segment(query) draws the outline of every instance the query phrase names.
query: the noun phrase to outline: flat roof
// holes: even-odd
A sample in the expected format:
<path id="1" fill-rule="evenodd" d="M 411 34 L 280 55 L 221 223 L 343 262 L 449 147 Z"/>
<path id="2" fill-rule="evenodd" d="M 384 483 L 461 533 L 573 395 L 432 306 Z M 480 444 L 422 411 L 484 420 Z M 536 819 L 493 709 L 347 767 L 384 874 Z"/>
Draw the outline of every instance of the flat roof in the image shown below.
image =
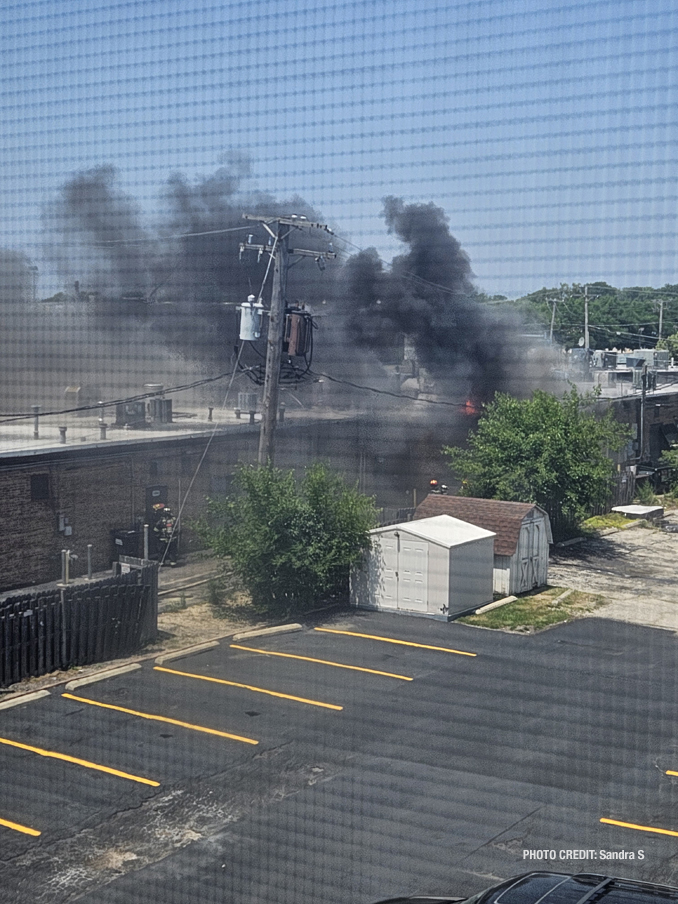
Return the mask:
<path id="1" fill-rule="evenodd" d="M 115 426 L 114 415 L 107 421 L 107 439 L 100 439 L 99 416 L 55 415 L 41 415 L 39 421 L 39 439 L 34 439 L 32 417 L 8 423 L 0 423 L 0 460 L 34 458 L 95 451 L 116 452 L 133 445 L 164 444 L 179 440 L 205 440 L 213 433 L 217 436 L 256 432 L 260 429 L 261 414 L 257 414 L 253 425 L 245 413 L 239 420 L 232 409 L 214 409 L 212 422 L 207 420 L 207 405 L 199 409 L 186 407 L 183 411 L 173 413 L 176 420 L 169 424 L 156 423 L 137 428 L 133 427 Z M 340 421 L 355 418 L 357 413 L 318 409 L 307 409 L 303 411 L 287 411 L 284 424 L 278 424 L 278 429 L 302 428 L 315 422 Z M 67 428 L 65 444 L 60 441 L 60 429 L 63 425 Z"/>

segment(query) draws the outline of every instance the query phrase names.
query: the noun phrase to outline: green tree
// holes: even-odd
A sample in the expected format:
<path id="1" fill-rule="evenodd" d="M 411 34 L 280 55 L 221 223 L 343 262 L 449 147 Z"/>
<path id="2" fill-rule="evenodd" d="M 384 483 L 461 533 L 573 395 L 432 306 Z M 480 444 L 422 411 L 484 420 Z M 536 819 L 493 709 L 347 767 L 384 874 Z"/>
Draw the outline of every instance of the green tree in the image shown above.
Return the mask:
<path id="1" fill-rule="evenodd" d="M 530 400 L 519 400 L 507 394 L 499 394 L 487 405 L 475 431 L 468 437 L 468 448 L 447 447 L 443 450 L 453 471 L 462 481 L 461 495 L 537 503 L 555 516 L 554 533 L 560 523 L 575 522 L 586 516 L 593 505 L 605 503 L 609 495 L 614 466 L 609 453 L 622 447 L 629 437 L 627 428 L 615 420 L 610 410 L 603 418 L 597 418 L 592 409 L 595 395 L 580 396 L 574 388 L 561 399 L 542 391 L 536 391 Z"/>
<path id="2" fill-rule="evenodd" d="M 556 342 L 569 347 L 575 346 L 584 334 L 585 289 L 588 293 L 590 346 L 594 348 L 641 348 L 654 347 L 658 340 L 658 296 L 664 300 L 663 331 L 666 335 L 678 330 L 678 286 L 667 285 L 658 290 L 651 287 L 635 287 L 619 289 L 602 282 L 593 282 L 586 286 L 578 284 L 562 284 L 556 288 L 543 288 L 514 301 L 511 305 L 521 312 L 530 326 L 538 325 L 545 333 L 549 331 L 555 302 L 554 335 Z"/>
<path id="3" fill-rule="evenodd" d="M 678 331 L 662 339 L 657 342 L 657 348 L 668 350 L 671 357 L 678 358 Z"/>
<path id="4" fill-rule="evenodd" d="M 361 494 L 321 464 L 316 464 L 307 470 L 303 479 L 298 484 L 293 471 L 283 471 L 270 466 L 241 466 L 236 475 L 237 493 L 225 499 L 209 501 L 207 518 L 201 527 L 204 538 L 219 557 L 228 558 L 243 587 L 248 591 L 255 607 L 261 610 L 283 612 L 306 610 L 326 600 L 347 598 L 350 566 L 358 562 L 370 543 L 369 530 L 376 525 L 376 513 L 372 499 Z"/>

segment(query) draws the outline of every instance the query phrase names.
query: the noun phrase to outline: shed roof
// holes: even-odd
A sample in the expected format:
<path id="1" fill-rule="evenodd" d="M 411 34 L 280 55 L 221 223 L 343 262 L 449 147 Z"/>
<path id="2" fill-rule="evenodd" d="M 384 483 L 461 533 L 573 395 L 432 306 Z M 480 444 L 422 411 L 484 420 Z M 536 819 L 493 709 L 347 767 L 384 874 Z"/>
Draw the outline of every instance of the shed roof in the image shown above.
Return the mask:
<path id="1" fill-rule="evenodd" d="M 395 530 L 431 541 L 448 549 L 483 539 L 495 536 L 494 532 L 479 527 L 449 515 L 444 514 L 436 516 L 377 528 L 370 533 L 377 534 Z"/>
<path id="2" fill-rule="evenodd" d="M 550 524 L 547 513 L 536 504 L 485 499 L 469 497 L 429 494 L 417 508 L 414 516 L 416 520 L 427 519 L 437 515 L 446 514 L 465 521 L 495 533 L 495 555 L 512 556 L 516 550 L 523 520 L 536 509 L 546 516 L 548 533 L 550 541 Z"/>

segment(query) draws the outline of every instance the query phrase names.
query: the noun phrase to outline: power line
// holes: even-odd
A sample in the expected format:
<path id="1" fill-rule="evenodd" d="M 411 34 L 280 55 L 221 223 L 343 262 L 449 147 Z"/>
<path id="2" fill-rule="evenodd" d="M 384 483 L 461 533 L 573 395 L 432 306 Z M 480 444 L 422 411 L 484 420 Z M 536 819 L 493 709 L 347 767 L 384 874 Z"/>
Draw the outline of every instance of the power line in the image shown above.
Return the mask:
<path id="1" fill-rule="evenodd" d="M 361 390 L 392 397 L 405 401 L 410 401 L 418 403 L 437 405 L 462 409 L 466 407 L 466 400 L 463 402 L 449 402 L 415 397 L 391 391 L 369 386 L 338 378 L 323 372 L 309 371 L 314 376 L 323 377 L 334 383 L 345 385 Z"/>
<path id="2" fill-rule="evenodd" d="M 134 402 L 157 396 L 158 392 L 147 392 L 124 398 L 106 401 L 101 401 L 94 404 L 50 411 L 40 412 L 40 417 L 61 415 L 86 411 L 99 411 L 116 405 Z M 230 371 L 212 377 L 206 378 L 182 385 L 168 388 L 162 391 L 166 394 L 172 394 L 216 382 L 232 375 L 236 371 Z M 34 417 L 36 412 L 26 413 L 0 414 L 0 424 Z"/>
<path id="3" fill-rule="evenodd" d="M 142 239 L 129 239 L 111 240 L 91 243 L 96 247 L 113 245 L 130 244 L 161 243 L 162 241 L 180 239 L 190 237 L 197 237 L 207 235 L 216 235 L 241 231 L 246 231 L 249 227 L 233 227 L 222 229 L 189 233 L 175 234 Z"/>

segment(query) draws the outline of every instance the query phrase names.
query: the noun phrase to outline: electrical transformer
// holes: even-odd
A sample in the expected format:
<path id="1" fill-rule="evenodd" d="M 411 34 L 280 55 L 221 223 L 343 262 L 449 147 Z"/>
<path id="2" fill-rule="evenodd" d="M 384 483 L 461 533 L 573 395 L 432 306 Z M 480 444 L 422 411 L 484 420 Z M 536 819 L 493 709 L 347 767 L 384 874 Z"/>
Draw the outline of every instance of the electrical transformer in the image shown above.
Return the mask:
<path id="1" fill-rule="evenodd" d="M 310 312 L 300 308 L 288 308 L 286 314 L 283 341 L 283 351 L 289 355 L 303 357 L 309 353 L 311 345 L 311 331 L 313 327 Z"/>
<path id="2" fill-rule="evenodd" d="M 249 295 L 247 302 L 243 303 L 239 308 L 241 317 L 239 339 L 245 341 L 255 341 L 261 337 L 263 314 L 263 304 L 255 299 L 255 295 Z"/>

